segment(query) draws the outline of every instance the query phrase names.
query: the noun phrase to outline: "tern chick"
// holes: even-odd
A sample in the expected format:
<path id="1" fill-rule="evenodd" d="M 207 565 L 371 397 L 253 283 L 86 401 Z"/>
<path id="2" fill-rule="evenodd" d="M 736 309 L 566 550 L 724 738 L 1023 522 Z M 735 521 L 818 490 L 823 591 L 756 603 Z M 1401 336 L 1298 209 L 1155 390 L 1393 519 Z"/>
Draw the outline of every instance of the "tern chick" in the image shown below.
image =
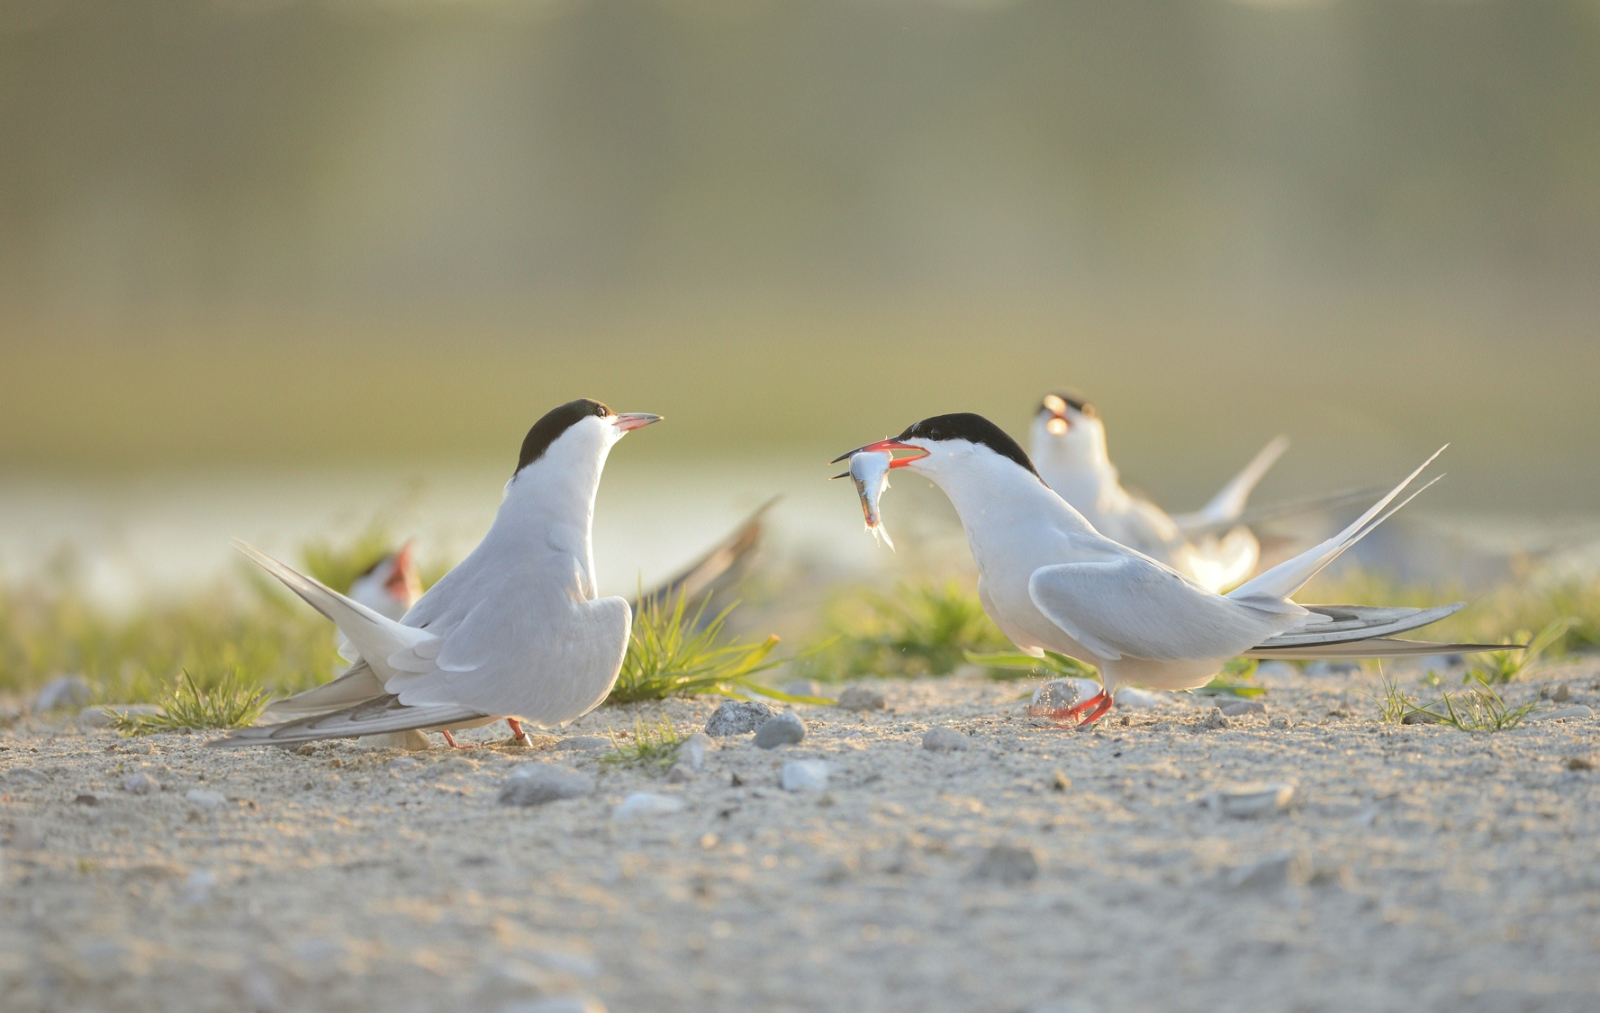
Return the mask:
<path id="1" fill-rule="evenodd" d="M 1110 709 L 1114 689 L 1123 684 L 1175 691 L 1203 687 L 1232 657 L 1303 658 L 1358 658 L 1505 649 L 1503 645 L 1439 644 L 1392 639 L 1392 635 L 1432 623 L 1458 611 L 1465 603 L 1428 608 L 1300 605 L 1289 597 L 1407 501 L 1389 506 L 1415 480 L 1432 457 L 1339 534 L 1221 596 L 1176 569 L 1103 535 L 1043 481 L 1024 450 L 998 426 L 976 414 L 951 414 L 922 420 L 895 437 L 850 452 L 907 452 L 889 465 L 925 475 L 949 497 L 959 516 L 980 575 L 978 589 L 983 608 L 1018 647 L 1037 657 L 1050 650 L 1099 667 L 1103 688 L 1099 695 L 1052 716 L 1092 723 Z"/>
<path id="2" fill-rule="evenodd" d="M 277 724 L 237 730 L 213 744 L 228 746 L 290 743 L 418 729 L 449 732 L 507 719 L 515 736 L 523 737 L 520 721 L 544 728 L 572 721 L 603 701 L 618 675 L 629 638 L 632 611 L 624 598 L 597 598 L 593 576 L 592 519 L 596 492 L 608 452 L 626 433 L 660 420 L 655 414 L 617 414 L 599 402 L 581 398 L 550 411 L 529 430 L 494 523 L 479 545 L 396 622 L 240 542 L 237 547 L 333 622 L 349 640 L 359 658 L 340 678 L 279 703 L 276 714 L 293 718 Z"/>

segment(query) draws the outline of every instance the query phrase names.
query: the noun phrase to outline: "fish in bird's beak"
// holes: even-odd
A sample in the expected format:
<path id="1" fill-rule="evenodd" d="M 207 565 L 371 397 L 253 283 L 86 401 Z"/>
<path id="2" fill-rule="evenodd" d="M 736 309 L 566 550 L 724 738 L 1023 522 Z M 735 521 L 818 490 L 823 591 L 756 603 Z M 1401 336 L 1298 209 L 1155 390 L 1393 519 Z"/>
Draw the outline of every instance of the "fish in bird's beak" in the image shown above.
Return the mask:
<path id="1" fill-rule="evenodd" d="M 880 501 L 882 493 L 888 486 L 888 472 L 894 465 L 894 459 L 889 450 L 872 450 L 864 448 L 850 455 L 850 471 L 834 478 L 850 477 L 854 482 L 859 496 L 867 530 L 881 543 L 894 550 L 892 539 L 882 524 Z"/>
<path id="2" fill-rule="evenodd" d="M 619 432 L 626 433 L 649 425 L 662 420 L 663 416 L 647 413 L 619 413 L 613 419 L 613 424 Z"/>

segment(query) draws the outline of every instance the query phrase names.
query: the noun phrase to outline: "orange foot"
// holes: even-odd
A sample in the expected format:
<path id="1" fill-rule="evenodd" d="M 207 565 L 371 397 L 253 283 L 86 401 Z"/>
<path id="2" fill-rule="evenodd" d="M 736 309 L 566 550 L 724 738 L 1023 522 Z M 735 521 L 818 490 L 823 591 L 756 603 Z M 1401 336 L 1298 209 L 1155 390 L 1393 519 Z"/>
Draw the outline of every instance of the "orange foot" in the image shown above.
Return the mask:
<path id="1" fill-rule="evenodd" d="M 473 745 L 462 745 L 457 743 L 450 731 L 446 730 L 442 730 L 442 734 L 451 748 L 459 750 L 469 750 L 477 747 Z"/>
<path id="2" fill-rule="evenodd" d="M 532 747 L 531 738 L 522 727 L 519 721 L 513 718 L 507 718 L 506 721 L 512 733 L 513 740 L 525 747 Z"/>
<path id="3" fill-rule="evenodd" d="M 1113 699 L 1103 688 L 1099 693 L 1069 708 L 1063 709 L 1030 709 L 1030 714 L 1065 723 L 1075 721 L 1077 727 L 1087 727 L 1103 717 L 1113 706 Z"/>

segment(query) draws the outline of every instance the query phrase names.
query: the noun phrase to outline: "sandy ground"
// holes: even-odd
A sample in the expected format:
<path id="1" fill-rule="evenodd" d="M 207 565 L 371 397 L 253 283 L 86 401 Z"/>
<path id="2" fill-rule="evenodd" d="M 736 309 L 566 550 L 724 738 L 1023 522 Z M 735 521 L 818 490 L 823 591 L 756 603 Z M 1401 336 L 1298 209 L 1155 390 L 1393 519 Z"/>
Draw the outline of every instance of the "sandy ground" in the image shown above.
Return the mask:
<path id="1" fill-rule="evenodd" d="M 942 1010 L 963 1011 L 1370 1010 L 1600 1010 L 1600 771 L 1600 724 L 1594 716 L 1542 722 L 1497 735 L 1380 723 L 1370 675 L 1280 678 L 1264 715 L 1209 722 L 1199 699 L 1154 710 L 1119 710 L 1092 732 L 1064 732 L 1025 715 L 1018 684 L 966 679 L 880 684 L 890 709 L 865 713 L 801 706 L 810 733 L 802 744 L 764 751 L 744 737 L 722 740 L 693 781 L 671 785 L 657 772 L 600 765 L 599 755 L 542 738 L 534 748 L 403 754 L 336 742 L 301 753 L 205 750 L 202 735 L 122 739 L 108 731 L 23 719 L 0 731 L 0 1007 L 10 1013 L 41 1010 L 510 1010 L 543 996 L 582 994 L 618 1010 Z M 594 795 L 521 809 L 496 804 L 509 770 L 530 761 L 577 769 L 597 779 Z M 1227 817 L 1204 800 L 1245 782 L 1293 782 L 1296 796 L 1288 809 L 1249 819 Z M 1513 696 L 1569 684 L 1574 702 L 1600 708 L 1600 663 L 1539 672 Z M 827 790 L 786 792 L 777 785 L 781 764 L 798 758 L 828 761 Z M 682 810 L 619 821 L 613 807 L 636 790 L 680 798 Z M 633 707 L 592 713 L 564 734 L 589 736 L 632 727 Z M 641 709 L 697 728 L 715 701 L 678 701 Z M 923 749 L 921 736 L 934 725 L 964 731 L 971 748 L 946 754 Z M 151 774 L 162 788 L 142 796 L 121 787 L 135 773 Z M 226 801 L 191 801 L 191 791 L 220 793 Z"/>

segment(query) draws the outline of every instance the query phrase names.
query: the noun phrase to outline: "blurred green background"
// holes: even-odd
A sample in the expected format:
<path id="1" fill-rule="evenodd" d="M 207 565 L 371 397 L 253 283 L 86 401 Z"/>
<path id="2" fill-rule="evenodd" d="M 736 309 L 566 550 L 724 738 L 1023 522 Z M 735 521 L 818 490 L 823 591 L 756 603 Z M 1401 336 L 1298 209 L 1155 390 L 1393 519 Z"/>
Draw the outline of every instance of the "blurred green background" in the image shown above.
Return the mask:
<path id="1" fill-rule="evenodd" d="M 549 405 L 579 394 L 668 415 L 650 455 L 823 458 L 937 412 L 974 408 L 1018 431 L 1044 388 L 1072 384 L 1100 403 L 1124 469 L 1164 500 L 1191 505 L 1278 430 L 1297 440 L 1274 480 L 1297 492 L 1385 479 L 1449 439 L 1451 480 L 1427 497 L 1435 508 L 1546 515 L 1593 512 L 1600 495 L 1593 445 L 1600 415 L 1600 3 L 947 0 L 15 0 L 0 7 L 0 462 L 8 475 L 443 460 L 509 465 L 523 429 Z"/>

